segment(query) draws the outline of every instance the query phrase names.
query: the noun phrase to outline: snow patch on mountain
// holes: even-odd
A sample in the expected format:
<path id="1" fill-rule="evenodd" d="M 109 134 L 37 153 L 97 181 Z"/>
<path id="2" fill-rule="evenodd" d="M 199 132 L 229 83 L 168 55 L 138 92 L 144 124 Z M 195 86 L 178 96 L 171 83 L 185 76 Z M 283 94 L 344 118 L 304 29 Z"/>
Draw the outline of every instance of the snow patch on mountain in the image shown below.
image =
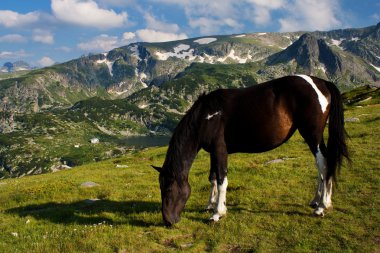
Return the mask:
<path id="1" fill-rule="evenodd" d="M 101 60 L 96 61 L 97 64 L 100 64 L 105 63 L 107 66 L 109 70 L 110 75 L 113 76 L 112 67 L 114 63 L 113 61 L 110 61 L 106 58 Z M 106 54 L 105 55 L 106 57 Z"/>
<path id="2" fill-rule="evenodd" d="M 380 67 L 378 67 L 372 64 L 369 64 L 374 68 L 379 72 L 380 72 Z"/>
<path id="3" fill-rule="evenodd" d="M 252 57 L 248 52 L 247 58 L 242 58 L 239 56 L 235 55 L 235 51 L 233 48 L 228 55 L 222 58 L 218 58 L 217 61 L 220 62 L 224 62 L 229 58 L 242 64 L 242 63 L 246 63 L 247 61 L 252 59 Z"/>
<path id="4" fill-rule="evenodd" d="M 159 60 L 165 61 L 166 60 L 170 57 L 174 57 L 182 59 L 187 59 L 191 61 L 195 59 L 196 58 L 194 55 L 194 49 L 190 49 L 190 46 L 185 44 L 180 44 L 174 48 L 173 49 L 174 52 L 163 52 L 159 51 L 155 52 L 155 54 Z"/>
<path id="5" fill-rule="evenodd" d="M 342 50 L 344 50 L 344 48 L 340 46 L 344 39 L 340 38 L 342 39 L 337 40 L 333 39 L 331 39 L 331 44 L 336 46 Z"/>
<path id="6" fill-rule="evenodd" d="M 141 61 L 142 60 L 140 56 L 139 50 L 138 49 L 138 45 L 134 45 L 129 48 L 132 53 L 131 55 L 138 59 L 138 61 Z"/>
<path id="7" fill-rule="evenodd" d="M 200 39 L 194 40 L 195 43 L 202 44 L 208 44 L 217 40 L 216 38 L 202 38 Z"/>

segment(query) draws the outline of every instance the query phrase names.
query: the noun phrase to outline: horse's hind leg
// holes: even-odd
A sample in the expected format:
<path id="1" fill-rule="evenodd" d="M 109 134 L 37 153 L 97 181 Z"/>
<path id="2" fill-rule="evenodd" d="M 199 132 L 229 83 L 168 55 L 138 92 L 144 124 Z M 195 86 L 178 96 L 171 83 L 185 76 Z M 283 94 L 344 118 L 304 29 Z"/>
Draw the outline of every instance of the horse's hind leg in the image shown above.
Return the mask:
<path id="1" fill-rule="evenodd" d="M 324 210 L 329 208 L 333 205 L 331 204 L 332 186 L 332 181 L 330 178 L 327 183 L 327 149 L 324 142 L 323 137 L 323 127 L 321 131 L 311 126 L 307 132 L 305 128 L 299 128 L 300 133 L 304 138 L 313 154 L 315 158 L 318 171 L 318 186 L 314 198 L 309 205 L 315 208 L 314 214 L 318 216 L 324 216 Z"/>
<path id="2" fill-rule="evenodd" d="M 327 180 L 327 169 L 326 148 L 324 142 L 322 141 L 313 152 L 315 156 L 317 168 L 318 168 L 318 186 L 315 197 L 311 203 L 312 207 L 315 208 L 314 214 L 318 216 L 324 216 L 324 210 L 332 207 L 331 197 L 332 193 L 332 179 Z"/>

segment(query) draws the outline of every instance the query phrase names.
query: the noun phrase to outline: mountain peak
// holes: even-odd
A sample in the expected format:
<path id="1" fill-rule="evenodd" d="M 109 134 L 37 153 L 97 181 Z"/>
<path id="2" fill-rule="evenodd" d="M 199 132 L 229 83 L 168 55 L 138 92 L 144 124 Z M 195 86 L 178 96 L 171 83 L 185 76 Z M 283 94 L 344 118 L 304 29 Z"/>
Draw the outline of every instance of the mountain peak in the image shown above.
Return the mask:
<path id="1" fill-rule="evenodd" d="M 289 46 L 289 47 L 282 51 L 269 57 L 266 63 L 270 65 L 283 64 L 288 64 L 294 62 L 297 64 L 297 71 L 300 67 L 305 74 L 311 74 L 315 75 L 315 72 L 319 70 L 327 71 L 331 73 L 336 73 L 341 67 L 341 63 L 338 55 L 335 54 L 323 39 L 320 39 L 309 33 L 305 33 L 299 37 L 299 39 Z"/>

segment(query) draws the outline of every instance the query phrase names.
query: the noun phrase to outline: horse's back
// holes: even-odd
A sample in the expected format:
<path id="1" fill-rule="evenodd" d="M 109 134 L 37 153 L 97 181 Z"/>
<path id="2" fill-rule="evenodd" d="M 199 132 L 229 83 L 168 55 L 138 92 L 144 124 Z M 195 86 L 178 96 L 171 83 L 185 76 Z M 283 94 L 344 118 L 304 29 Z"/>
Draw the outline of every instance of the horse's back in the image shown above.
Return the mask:
<path id="1" fill-rule="evenodd" d="M 218 91 L 223 94 L 224 100 L 223 107 L 225 128 L 224 126 L 224 137 L 229 153 L 240 152 L 262 152 L 273 149 L 286 141 L 291 137 L 295 130 L 304 124 L 314 124 L 325 121 L 319 126 L 323 128 L 327 117 L 322 111 L 313 87 L 305 83 L 301 78 L 293 77 L 285 77 L 243 89 Z M 323 84 L 323 80 L 319 79 L 315 79 L 315 83 L 324 95 L 328 96 L 328 90 Z"/>

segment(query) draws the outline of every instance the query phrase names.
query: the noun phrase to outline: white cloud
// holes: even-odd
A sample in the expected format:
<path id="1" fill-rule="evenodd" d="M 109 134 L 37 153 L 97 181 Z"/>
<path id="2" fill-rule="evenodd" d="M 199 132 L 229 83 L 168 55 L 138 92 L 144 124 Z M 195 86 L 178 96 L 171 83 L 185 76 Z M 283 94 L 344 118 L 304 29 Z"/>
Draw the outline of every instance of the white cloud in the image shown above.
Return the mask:
<path id="1" fill-rule="evenodd" d="M 40 29 L 36 29 L 33 31 L 33 35 L 32 37 L 33 41 L 42 43 L 47 44 L 54 44 L 54 37 L 49 31 L 45 31 Z"/>
<path id="2" fill-rule="evenodd" d="M 184 33 L 179 33 L 181 34 L 163 32 L 150 29 L 140 29 L 142 30 L 137 30 L 136 33 L 138 41 L 149 42 L 164 42 L 169 41 L 182 40 L 188 38 L 186 34 Z"/>
<path id="3" fill-rule="evenodd" d="M 171 33 L 177 33 L 180 29 L 178 25 L 176 24 L 172 24 L 160 21 L 156 19 L 153 15 L 149 13 L 145 13 L 144 18 L 147 23 L 147 27 L 145 28 L 149 29 L 161 31 L 163 31 Z"/>
<path id="4" fill-rule="evenodd" d="M 117 36 L 111 36 L 104 34 L 102 34 L 92 39 L 91 41 L 79 43 L 78 48 L 88 52 L 99 52 L 99 51 L 103 52 L 111 50 L 116 47 L 120 46 L 119 40 Z"/>
<path id="5" fill-rule="evenodd" d="M 283 18 L 279 20 L 281 26 L 280 31 L 288 31 L 311 30 L 327 30 L 335 28 L 341 26 L 342 22 L 338 19 L 343 13 L 339 5 L 338 0 L 294 0 L 287 8 L 287 17 Z"/>
<path id="6" fill-rule="evenodd" d="M 23 43 L 27 42 L 27 40 L 24 36 L 17 34 L 7 34 L 9 35 L 0 36 L 0 42 L 9 43 Z"/>
<path id="7" fill-rule="evenodd" d="M 375 22 L 379 22 L 380 18 L 380 13 L 375 13 L 370 16 L 374 21 L 375 19 Z"/>
<path id="8" fill-rule="evenodd" d="M 117 13 L 111 9 L 111 10 L 104 9 L 100 8 L 96 2 L 92 0 L 88 0 L 84 1 L 80 0 L 52 0 L 51 5 L 52 10 L 56 18 L 64 22 L 82 26 L 99 28 L 100 29 L 104 29 L 120 27 L 127 23 L 128 16 L 126 12 Z"/>
<path id="9" fill-rule="evenodd" d="M 0 10 L 0 25 L 4 25 L 3 26 L 8 28 L 17 27 L 22 27 L 29 24 L 37 22 L 39 20 L 40 14 L 39 12 L 30 12 L 26 14 L 20 14 L 16 12 L 8 10 Z"/>
<path id="10" fill-rule="evenodd" d="M 177 5 L 183 9 L 188 21 L 190 27 L 194 29 L 199 29 L 200 33 L 204 35 L 215 34 L 219 33 L 222 30 L 227 33 L 238 32 L 244 27 L 244 21 L 251 19 L 252 13 L 252 6 L 257 4 L 253 2 L 266 2 L 264 1 L 256 1 L 242 0 L 244 1 L 228 0 L 219 1 L 211 0 L 153 0 L 156 2 L 164 3 L 169 5 Z M 272 0 L 268 2 L 276 2 Z M 283 0 L 275 0 L 279 2 Z M 250 12 L 246 10 L 250 8 Z M 247 15 L 243 15 L 243 13 L 247 13 Z"/>
<path id="11" fill-rule="evenodd" d="M 124 34 L 123 32 L 122 39 L 122 40 L 127 41 L 133 40 L 136 36 L 135 33 L 131 32 L 125 32 Z"/>
<path id="12" fill-rule="evenodd" d="M 189 24 L 191 28 L 197 28 L 199 29 L 201 34 L 215 34 L 219 33 L 220 29 L 223 27 L 228 27 L 235 31 L 237 31 L 243 27 L 243 25 L 231 18 L 219 19 L 203 17 L 192 19 L 189 20 Z"/>
<path id="13" fill-rule="evenodd" d="M 47 67 L 52 65 L 56 62 L 49 57 L 45 56 L 41 58 L 37 63 L 42 67 Z"/>
<path id="14" fill-rule="evenodd" d="M 24 50 L 20 50 L 18 51 L 12 51 L 14 52 L 8 51 L 0 51 L 0 59 L 19 59 L 31 56 L 28 52 L 27 54 Z"/>
<path id="15" fill-rule="evenodd" d="M 250 3 L 255 4 L 253 5 L 264 7 L 270 9 L 278 9 L 283 7 L 286 6 L 287 2 L 286 0 L 249 0 L 246 2 Z"/>

